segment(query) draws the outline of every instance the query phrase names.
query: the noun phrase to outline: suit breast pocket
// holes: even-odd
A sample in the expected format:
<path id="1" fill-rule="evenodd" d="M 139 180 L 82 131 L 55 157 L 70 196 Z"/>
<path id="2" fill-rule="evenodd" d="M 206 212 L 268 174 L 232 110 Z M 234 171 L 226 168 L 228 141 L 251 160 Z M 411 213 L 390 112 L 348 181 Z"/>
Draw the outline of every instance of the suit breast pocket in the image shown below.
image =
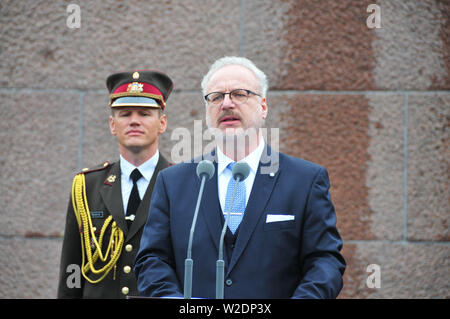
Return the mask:
<path id="1" fill-rule="evenodd" d="M 264 231 L 270 231 L 287 229 L 294 228 L 296 224 L 295 215 L 283 213 L 279 213 L 275 214 L 271 213 L 266 215 L 265 223 L 263 227 Z"/>

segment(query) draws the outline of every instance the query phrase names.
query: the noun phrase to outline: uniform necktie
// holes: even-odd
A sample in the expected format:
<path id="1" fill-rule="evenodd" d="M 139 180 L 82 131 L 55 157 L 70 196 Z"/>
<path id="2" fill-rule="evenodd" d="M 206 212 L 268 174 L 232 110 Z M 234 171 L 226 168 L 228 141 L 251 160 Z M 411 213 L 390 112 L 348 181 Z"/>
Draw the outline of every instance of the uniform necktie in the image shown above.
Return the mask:
<path id="1" fill-rule="evenodd" d="M 239 225 L 242 220 L 245 209 L 246 203 L 246 188 L 244 182 L 237 182 L 232 176 L 228 184 L 225 201 L 224 217 L 226 218 L 227 212 L 230 211 L 230 214 L 228 226 L 233 234 L 234 234 Z M 231 162 L 227 167 L 231 172 L 233 165 L 234 167 L 235 162 Z M 231 207 L 230 208 L 235 187 L 237 187 L 235 197 Z"/>
<path id="2" fill-rule="evenodd" d="M 128 227 L 130 227 L 141 201 L 139 194 L 137 185 L 137 181 L 143 176 L 137 168 L 135 169 L 134 169 L 130 175 L 130 177 L 133 181 L 133 185 L 132 190 L 130 194 L 127 207 L 126 216 L 129 217 L 127 220 Z"/>

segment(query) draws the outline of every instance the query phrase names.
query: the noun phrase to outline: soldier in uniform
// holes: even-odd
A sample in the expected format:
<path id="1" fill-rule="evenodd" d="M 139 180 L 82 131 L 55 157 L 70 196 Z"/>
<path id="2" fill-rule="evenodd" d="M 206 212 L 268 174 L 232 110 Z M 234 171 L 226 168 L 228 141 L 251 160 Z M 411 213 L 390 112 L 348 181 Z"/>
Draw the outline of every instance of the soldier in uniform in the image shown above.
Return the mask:
<path id="1" fill-rule="evenodd" d="M 96 167 L 83 169 L 74 179 L 67 213 L 61 260 L 57 298 L 123 298 L 129 295 L 138 295 L 136 279 L 132 269 L 143 229 L 147 219 L 152 191 L 158 172 L 169 165 L 167 161 L 158 151 L 158 143 L 159 135 L 166 131 L 167 119 L 164 111 L 167 99 L 173 87 L 171 79 L 163 73 L 153 71 L 118 72 L 109 76 L 106 82 L 110 95 L 111 114 L 109 121 L 111 134 L 116 136 L 119 146 L 120 160 L 112 163 L 106 162 Z"/>

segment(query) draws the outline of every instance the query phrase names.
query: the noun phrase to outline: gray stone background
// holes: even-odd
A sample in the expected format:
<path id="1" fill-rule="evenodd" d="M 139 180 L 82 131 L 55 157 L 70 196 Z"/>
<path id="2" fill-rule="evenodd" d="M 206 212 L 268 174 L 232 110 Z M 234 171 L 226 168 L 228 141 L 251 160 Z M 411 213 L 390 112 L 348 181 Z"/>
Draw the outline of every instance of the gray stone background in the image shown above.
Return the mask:
<path id="1" fill-rule="evenodd" d="M 348 265 L 340 298 L 450 298 L 449 188 L 450 56 L 450 0 L 319 1 L 309 0 L 281 0 L 87 1 L 2 1 L 0 5 L 0 298 L 55 298 L 62 236 L 72 178 L 79 169 L 118 158 L 116 143 L 109 133 L 107 118 L 109 113 L 105 78 L 118 70 L 157 69 L 165 72 L 174 79 L 175 89 L 168 102 L 169 129 L 162 138 L 161 152 L 170 158 L 172 148 L 178 141 L 171 135 L 175 128 L 184 127 L 194 132 L 194 120 L 203 121 L 204 109 L 200 91 L 200 80 L 214 60 L 225 55 L 241 55 L 250 58 L 267 73 L 270 83 L 268 127 L 280 128 L 280 151 L 322 164 L 328 169 L 332 185 L 331 190 Z M 371 29 L 366 26 L 367 8 L 373 2 L 381 7 L 381 28 Z M 379 264 L 381 272 L 381 288 L 369 288 L 366 284 L 368 264 Z M 81 10 L 80 28 L 69 28 L 67 6 L 72 3 L 78 4 Z"/>

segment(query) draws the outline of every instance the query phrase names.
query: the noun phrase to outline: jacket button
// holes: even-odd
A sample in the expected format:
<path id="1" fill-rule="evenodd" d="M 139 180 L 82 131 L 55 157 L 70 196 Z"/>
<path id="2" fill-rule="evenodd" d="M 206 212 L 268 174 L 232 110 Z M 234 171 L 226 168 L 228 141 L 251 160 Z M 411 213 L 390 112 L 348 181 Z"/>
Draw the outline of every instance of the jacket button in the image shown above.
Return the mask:
<path id="1" fill-rule="evenodd" d="M 232 279 L 227 279 L 225 282 L 225 283 L 227 286 L 231 286 L 233 282 Z"/>
<path id="2" fill-rule="evenodd" d="M 125 246 L 125 250 L 128 252 L 131 252 L 133 248 L 134 247 L 130 244 L 128 244 Z"/>
<path id="3" fill-rule="evenodd" d="M 129 292 L 129 288 L 127 287 L 123 287 L 122 290 L 122 294 L 127 295 Z"/>
<path id="4" fill-rule="evenodd" d="M 131 272 L 131 267 L 127 265 L 128 266 L 124 266 L 123 271 L 125 271 L 123 272 L 127 274 Z"/>

